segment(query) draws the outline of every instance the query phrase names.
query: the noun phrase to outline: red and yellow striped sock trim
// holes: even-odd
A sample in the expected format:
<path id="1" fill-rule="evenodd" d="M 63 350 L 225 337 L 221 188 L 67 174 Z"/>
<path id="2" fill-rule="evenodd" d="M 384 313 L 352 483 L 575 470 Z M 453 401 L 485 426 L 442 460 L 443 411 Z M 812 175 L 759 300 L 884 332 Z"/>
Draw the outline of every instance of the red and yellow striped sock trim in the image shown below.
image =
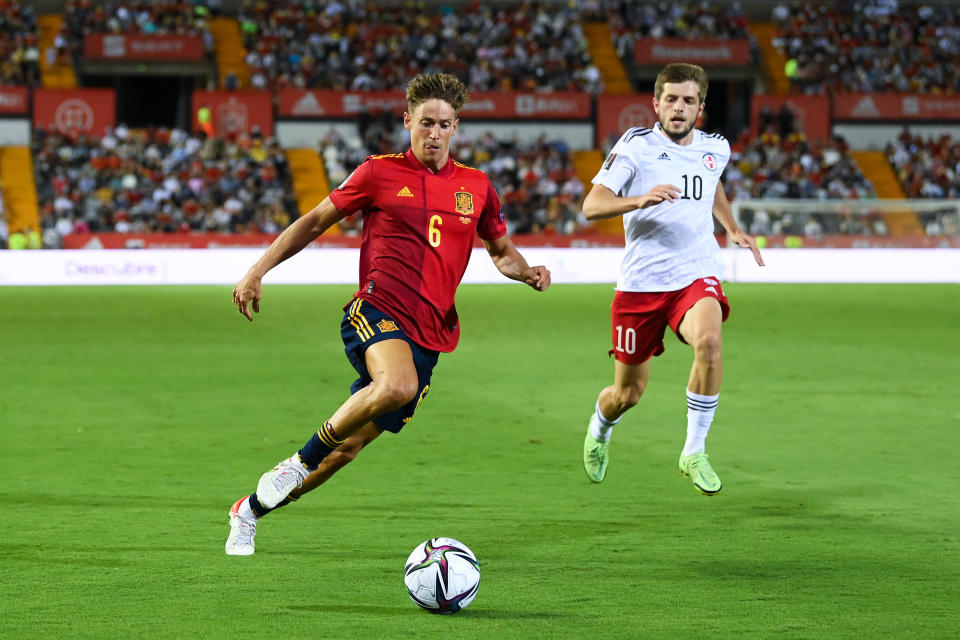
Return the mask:
<path id="1" fill-rule="evenodd" d="M 317 433 L 322 443 L 331 449 L 335 449 L 343 443 L 343 440 L 338 440 L 332 426 L 328 420 L 324 426 L 319 429 Z"/>
<path id="2" fill-rule="evenodd" d="M 350 305 L 349 312 L 349 323 L 356 329 L 357 333 L 363 342 L 367 341 L 374 336 L 374 331 L 369 323 L 360 311 L 363 300 L 358 298 Z"/>

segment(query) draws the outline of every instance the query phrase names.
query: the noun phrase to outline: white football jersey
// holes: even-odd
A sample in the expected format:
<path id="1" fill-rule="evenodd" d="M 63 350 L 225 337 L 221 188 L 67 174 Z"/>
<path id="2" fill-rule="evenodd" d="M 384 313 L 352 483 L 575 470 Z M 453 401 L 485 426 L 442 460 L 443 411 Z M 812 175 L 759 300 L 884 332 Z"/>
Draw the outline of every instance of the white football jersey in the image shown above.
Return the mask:
<path id="1" fill-rule="evenodd" d="M 676 186 L 681 192 L 677 200 L 627 212 L 623 217 L 626 245 L 617 286 L 619 291 L 642 292 L 676 291 L 703 277 L 725 277 L 721 251 L 714 235 L 713 206 L 718 182 L 730 156 L 730 145 L 724 137 L 695 129 L 692 143 L 683 147 L 664 135 L 658 122 L 653 129 L 640 127 L 627 130 L 613 148 L 592 183 L 604 186 L 622 197 L 644 195 L 657 185 L 667 184 Z"/>

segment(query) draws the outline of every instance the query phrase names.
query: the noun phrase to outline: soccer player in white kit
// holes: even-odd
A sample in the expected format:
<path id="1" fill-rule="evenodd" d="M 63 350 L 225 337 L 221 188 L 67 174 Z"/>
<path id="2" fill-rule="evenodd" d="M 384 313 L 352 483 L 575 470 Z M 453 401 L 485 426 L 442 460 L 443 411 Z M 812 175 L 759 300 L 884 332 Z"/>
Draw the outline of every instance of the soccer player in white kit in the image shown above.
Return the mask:
<path id="1" fill-rule="evenodd" d="M 659 121 L 652 129 L 640 127 L 626 131 L 608 155 L 583 204 L 584 215 L 593 220 L 623 215 L 626 245 L 611 311 L 615 381 L 600 392 L 584 443 L 584 467 L 590 480 L 601 483 L 607 471 L 611 431 L 623 414 L 640 400 L 650 376 L 650 358 L 664 352 L 663 336 L 667 325 L 694 350 L 694 360 L 687 386 L 687 438 L 678 462 L 680 470 L 704 495 L 716 495 L 723 486 L 705 454 L 705 441 L 717 407 L 722 376 L 721 326 L 729 314 L 729 303 L 722 290 L 723 260 L 714 232 L 713 217 L 723 225 L 731 242 L 751 250 L 759 266 L 764 264 L 753 237 L 741 231 L 735 220 L 719 179 L 731 155 L 727 139 L 694 128 L 703 110 L 708 84 L 706 72 L 699 66 L 676 62 L 665 67 L 656 79 L 653 106 Z"/>

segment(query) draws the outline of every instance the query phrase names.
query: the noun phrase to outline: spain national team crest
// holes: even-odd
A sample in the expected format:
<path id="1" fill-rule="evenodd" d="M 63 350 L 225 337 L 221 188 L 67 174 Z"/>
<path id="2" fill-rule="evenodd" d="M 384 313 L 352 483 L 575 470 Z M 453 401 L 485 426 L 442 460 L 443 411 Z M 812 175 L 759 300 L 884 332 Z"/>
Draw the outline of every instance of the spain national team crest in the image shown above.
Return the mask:
<path id="1" fill-rule="evenodd" d="M 474 211 L 473 202 L 473 197 L 471 193 L 462 191 L 455 193 L 455 210 L 462 215 L 468 216 L 472 215 Z"/>
<path id="2" fill-rule="evenodd" d="M 702 163 L 705 167 L 711 171 L 715 171 L 718 166 L 718 162 L 715 156 L 711 153 L 707 153 L 702 155 Z"/>
<path id="3" fill-rule="evenodd" d="M 385 333 L 394 331 L 399 330 L 397 326 L 393 321 L 382 319 L 377 323 L 377 325 L 381 333 Z"/>

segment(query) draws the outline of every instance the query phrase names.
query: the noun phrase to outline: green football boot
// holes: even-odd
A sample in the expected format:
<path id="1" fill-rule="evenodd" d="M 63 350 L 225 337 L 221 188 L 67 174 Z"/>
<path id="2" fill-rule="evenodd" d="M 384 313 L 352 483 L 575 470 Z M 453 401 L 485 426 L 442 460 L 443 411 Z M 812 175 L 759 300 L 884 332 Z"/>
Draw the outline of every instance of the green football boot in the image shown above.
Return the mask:
<path id="1" fill-rule="evenodd" d="M 603 481 L 606 474 L 609 458 L 608 452 L 609 446 L 609 441 L 602 442 L 593 437 L 588 429 L 584 443 L 583 463 L 585 471 L 590 480 L 595 483 L 599 483 Z"/>
<path id="2" fill-rule="evenodd" d="M 702 451 L 686 456 L 681 455 L 679 462 L 679 468 L 684 477 L 690 477 L 695 488 L 703 494 L 709 496 L 717 494 L 722 488 L 721 481 L 709 463 L 707 454 Z"/>

